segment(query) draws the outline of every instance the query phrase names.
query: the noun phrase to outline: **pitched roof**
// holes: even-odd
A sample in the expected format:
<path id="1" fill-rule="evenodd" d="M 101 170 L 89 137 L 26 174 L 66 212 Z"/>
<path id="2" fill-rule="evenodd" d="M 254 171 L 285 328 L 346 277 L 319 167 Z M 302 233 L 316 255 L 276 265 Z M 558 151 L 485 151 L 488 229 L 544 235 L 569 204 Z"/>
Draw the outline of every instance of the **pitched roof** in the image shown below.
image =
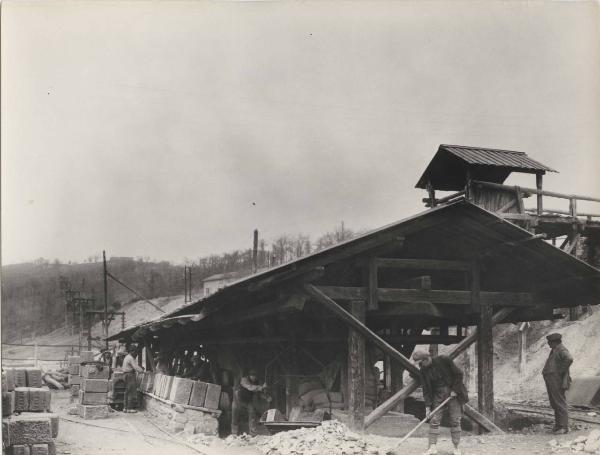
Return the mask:
<path id="1" fill-rule="evenodd" d="M 425 189 L 429 180 L 435 189 L 446 190 L 458 190 L 463 188 L 466 181 L 466 169 L 470 168 L 475 175 L 474 178 L 500 183 L 504 181 L 511 172 L 541 173 L 557 171 L 527 156 L 524 152 L 477 147 L 442 144 L 417 183 L 415 187 Z"/>
<path id="2" fill-rule="evenodd" d="M 274 286 L 301 273 L 335 262 L 343 255 L 347 258 L 378 246 L 380 240 L 388 241 L 399 236 L 409 235 L 409 245 L 417 252 L 429 249 L 441 257 L 462 257 L 466 259 L 490 250 L 494 258 L 490 265 L 501 270 L 523 270 L 521 286 L 532 280 L 551 284 L 562 282 L 560 292 L 554 291 L 546 297 L 549 307 L 564 307 L 577 304 L 576 294 L 594 299 L 594 304 L 600 302 L 600 271 L 538 238 L 531 239 L 531 233 L 466 200 L 461 200 L 455 203 L 436 207 L 323 250 L 282 265 L 245 277 L 202 299 L 179 309 L 154 321 L 154 323 L 173 318 L 190 318 L 203 319 L 215 309 L 221 309 L 236 301 L 248 301 L 247 297 L 261 288 Z M 113 339 L 130 335 L 146 323 L 129 328 L 108 338 Z M 520 284 L 510 282 L 507 286 L 518 288 Z"/>

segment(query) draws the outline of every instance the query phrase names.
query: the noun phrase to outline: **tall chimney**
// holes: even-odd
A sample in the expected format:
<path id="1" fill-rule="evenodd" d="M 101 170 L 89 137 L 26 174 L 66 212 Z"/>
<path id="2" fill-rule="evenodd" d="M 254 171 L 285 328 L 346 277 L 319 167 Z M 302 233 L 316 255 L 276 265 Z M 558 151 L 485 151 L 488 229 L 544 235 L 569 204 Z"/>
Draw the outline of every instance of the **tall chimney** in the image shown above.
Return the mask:
<path id="1" fill-rule="evenodd" d="M 258 267 L 258 231 L 256 228 L 254 231 L 253 245 L 252 258 L 252 272 L 256 274 Z"/>

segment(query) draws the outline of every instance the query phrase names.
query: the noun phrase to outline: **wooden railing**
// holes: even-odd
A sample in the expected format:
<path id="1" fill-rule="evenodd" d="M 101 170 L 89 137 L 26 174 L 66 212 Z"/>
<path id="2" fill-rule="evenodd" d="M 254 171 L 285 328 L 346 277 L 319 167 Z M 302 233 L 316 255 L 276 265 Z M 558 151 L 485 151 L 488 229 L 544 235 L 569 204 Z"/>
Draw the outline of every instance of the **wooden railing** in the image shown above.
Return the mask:
<path id="1" fill-rule="evenodd" d="M 583 201 L 600 202 L 600 198 L 596 198 L 588 196 L 576 195 L 572 195 L 537 189 L 517 186 L 512 186 L 483 181 L 473 180 L 471 183 L 478 186 L 496 189 L 513 191 L 517 194 L 524 196 L 531 194 L 569 200 L 569 210 L 549 209 L 544 209 L 543 204 L 542 197 L 537 197 L 537 205 L 535 209 L 525 209 L 525 211 L 539 215 L 548 214 L 552 214 L 567 215 L 573 217 L 583 216 L 590 219 L 594 217 L 600 217 L 600 213 L 577 212 L 577 201 Z"/>

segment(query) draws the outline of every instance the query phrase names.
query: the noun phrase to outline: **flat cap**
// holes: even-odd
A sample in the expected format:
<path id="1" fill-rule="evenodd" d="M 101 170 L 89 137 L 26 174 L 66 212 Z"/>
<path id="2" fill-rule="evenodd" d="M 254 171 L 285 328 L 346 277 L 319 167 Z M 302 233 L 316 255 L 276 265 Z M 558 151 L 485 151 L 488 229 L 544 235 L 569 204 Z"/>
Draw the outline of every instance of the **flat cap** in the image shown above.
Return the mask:
<path id="1" fill-rule="evenodd" d="M 549 341 L 561 341 L 562 339 L 562 335 L 559 333 L 554 333 L 547 335 L 546 338 Z"/>
<path id="2" fill-rule="evenodd" d="M 422 360 L 426 358 L 429 358 L 430 356 L 429 352 L 425 351 L 415 351 L 412 356 L 413 360 L 418 361 Z"/>

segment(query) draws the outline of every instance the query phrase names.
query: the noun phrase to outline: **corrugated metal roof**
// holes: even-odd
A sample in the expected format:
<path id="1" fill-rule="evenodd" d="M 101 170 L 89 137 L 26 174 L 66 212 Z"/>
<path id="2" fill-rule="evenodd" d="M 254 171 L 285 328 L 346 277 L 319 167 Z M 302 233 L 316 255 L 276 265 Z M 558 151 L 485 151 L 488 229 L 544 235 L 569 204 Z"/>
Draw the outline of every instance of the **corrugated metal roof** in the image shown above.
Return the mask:
<path id="1" fill-rule="evenodd" d="M 484 148 L 442 144 L 439 149 L 445 150 L 455 155 L 470 164 L 510 167 L 510 168 L 556 172 L 555 170 L 540 163 L 528 157 L 524 152 Z"/>
<path id="2" fill-rule="evenodd" d="M 503 183 L 512 172 L 519 172 L 535 174 L 556 171 L 528 157 L 524 152 L 467 146 L 442 144 L 416 184 L 417 188 L 426 189 L 429 181 L 434 189 L 446 191 L 457 191 L 463 189 L 468 178 L 467 169 L 472 179 L 482 180 L 497 183 Z"/>

